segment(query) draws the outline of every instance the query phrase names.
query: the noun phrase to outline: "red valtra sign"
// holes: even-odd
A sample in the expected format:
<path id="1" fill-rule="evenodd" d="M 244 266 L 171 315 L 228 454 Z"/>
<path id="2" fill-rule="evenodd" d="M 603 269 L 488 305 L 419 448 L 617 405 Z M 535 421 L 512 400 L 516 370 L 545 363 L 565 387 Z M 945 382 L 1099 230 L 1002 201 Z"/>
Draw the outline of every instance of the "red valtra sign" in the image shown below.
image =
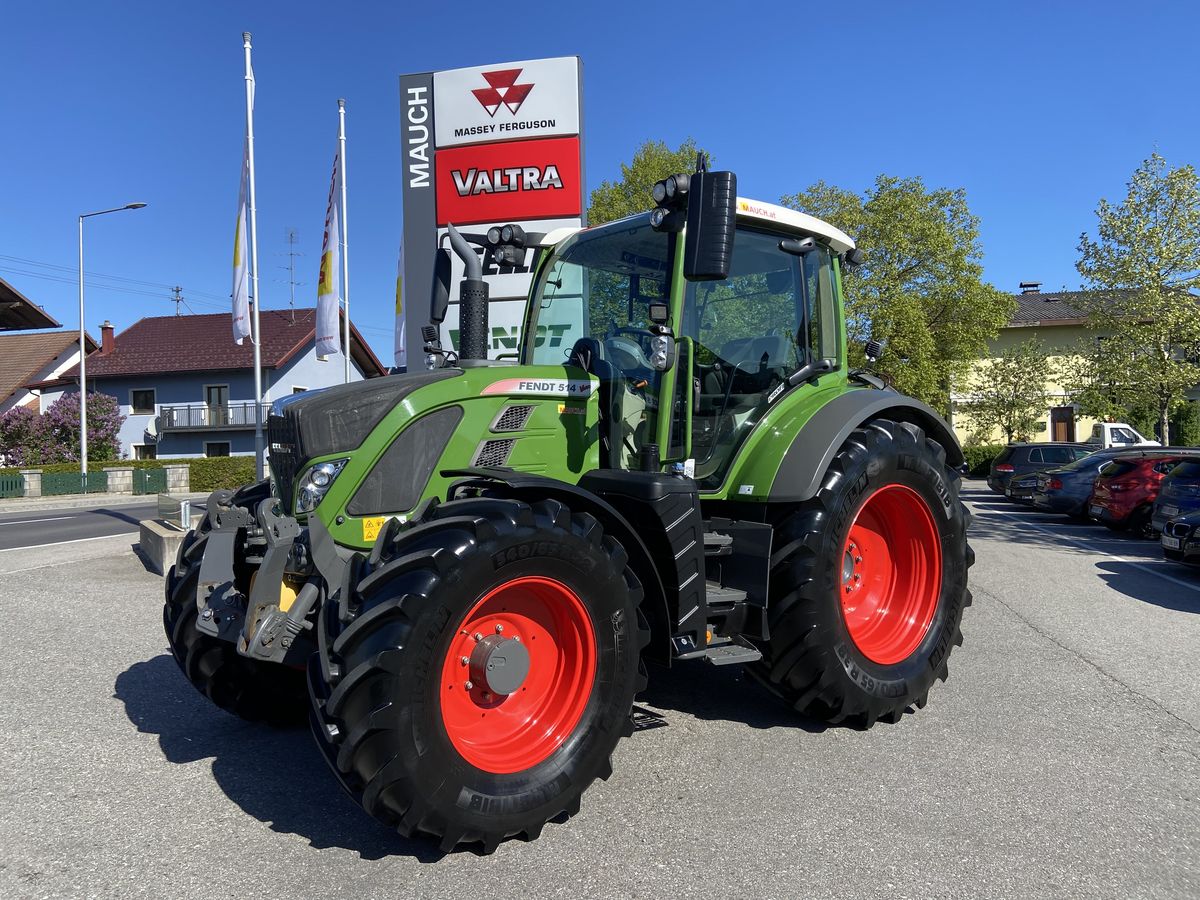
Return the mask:
<path id="1" fill-rule="evenodd" d="M 438 225 L 488 223 L 581 216 L 582 189 L 580 165 L 580 138 L 575 136 L 456 147 L 437 151 L 435 164 L 437 220 Z"/>

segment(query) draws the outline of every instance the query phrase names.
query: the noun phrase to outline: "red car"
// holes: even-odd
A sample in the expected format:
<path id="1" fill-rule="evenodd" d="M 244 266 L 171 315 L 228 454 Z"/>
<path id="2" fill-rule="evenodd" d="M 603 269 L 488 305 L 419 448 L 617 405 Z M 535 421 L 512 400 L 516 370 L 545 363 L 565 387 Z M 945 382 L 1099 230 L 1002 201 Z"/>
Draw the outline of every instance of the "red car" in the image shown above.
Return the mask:
<path id="1" fill-rule="evenodd" d="M 1163 477 L 1187 455 L 1147 451 L 1114 459 L 1100 468 L 1087 507 L 1088 515 L 1113 530 L 1129 530 L 1143 537 L 1152 537 L 1154 532 L 1151 523 L 1153 506 Z"/>

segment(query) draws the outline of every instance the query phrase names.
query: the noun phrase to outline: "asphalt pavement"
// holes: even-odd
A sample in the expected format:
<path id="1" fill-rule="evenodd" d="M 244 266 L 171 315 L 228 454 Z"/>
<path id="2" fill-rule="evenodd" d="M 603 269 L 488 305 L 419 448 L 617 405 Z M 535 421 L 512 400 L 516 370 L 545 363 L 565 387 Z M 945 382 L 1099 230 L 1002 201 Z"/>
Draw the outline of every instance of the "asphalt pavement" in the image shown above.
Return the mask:
<path id="1" fill-rule="evenodd" d="M 640 732 L 617 748 L 614 777 L 589 789 L 580 814 L 531 843 L 510 840 L 486 858 L 467 850 L 443 856 L 428 843 L 406 841 L 363 815 L 334 783 L 307 734 L 248 725 L 213 708 L 178 673 L 160 629 L 161 581 L 144 570 L 124 536 L 0 557 L 0 612 L 5 638 L 0 660 L 0 897 L 655 897 L 1200 897 L 1200 573 L 1158 560 L 1154 545 L 1028 512 L 974 489 L 975 602 L 964 623 L 965 643 L 950 659 L 951 676 L 918 714 L 864 733 L 799 719 L 737 672 L 696 663 L 652 672 L 645 706 L 664 716 L 667 726 Z"/>
<path id="2" fill-rule="evenodd" d="M 0 513 L 0 552 L 54 544 L 75 543 L 109 536 L 138 533 L 140 520 L 158 517 L 157 499 L 139 502 L 110 503 L 102 500 L 92 507 L 39 508 Z M 193 510 L 203 511 L 203 504 L 193 503 Z"/>

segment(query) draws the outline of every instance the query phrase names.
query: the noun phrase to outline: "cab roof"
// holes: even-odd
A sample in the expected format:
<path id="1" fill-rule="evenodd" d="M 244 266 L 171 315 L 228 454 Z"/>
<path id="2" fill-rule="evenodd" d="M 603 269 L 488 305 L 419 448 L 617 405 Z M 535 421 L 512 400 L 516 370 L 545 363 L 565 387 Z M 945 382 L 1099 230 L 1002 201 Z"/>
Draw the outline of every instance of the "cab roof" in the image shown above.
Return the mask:
<path id="1" fill-rule="evenodd" d="M 774 204 L 737 197 L 737 214 L 740 220 L 758 221 L 782 227 L 816 238 L 827 245 L 836 253 L 844 253 L 856 247 L 854 241 L 839 229 L 813 216 Z M 538 244 L 543 247 L 551 247 L 584 229 L 567 227 L 553 230 L 545 234 Z"/>

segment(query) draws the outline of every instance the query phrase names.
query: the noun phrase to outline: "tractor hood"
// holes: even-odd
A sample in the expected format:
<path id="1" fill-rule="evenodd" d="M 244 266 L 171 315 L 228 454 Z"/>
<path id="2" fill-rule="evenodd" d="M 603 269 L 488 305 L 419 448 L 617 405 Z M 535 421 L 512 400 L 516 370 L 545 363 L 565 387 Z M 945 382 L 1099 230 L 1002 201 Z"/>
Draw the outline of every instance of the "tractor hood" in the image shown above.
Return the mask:
<path id="1" fill-rule="evenodd" d="M 282 497 L 290 499 L 294 478 L 308 460 L 324 456 L 356 450 L 388 413 L 409 394 L 427 385 L 461 375 L 463 371 L 456 369 L 441 370 L 394 375 L 360 381 L 286 398 L 274 404 L 267 424 L 270 466 Z"/>

